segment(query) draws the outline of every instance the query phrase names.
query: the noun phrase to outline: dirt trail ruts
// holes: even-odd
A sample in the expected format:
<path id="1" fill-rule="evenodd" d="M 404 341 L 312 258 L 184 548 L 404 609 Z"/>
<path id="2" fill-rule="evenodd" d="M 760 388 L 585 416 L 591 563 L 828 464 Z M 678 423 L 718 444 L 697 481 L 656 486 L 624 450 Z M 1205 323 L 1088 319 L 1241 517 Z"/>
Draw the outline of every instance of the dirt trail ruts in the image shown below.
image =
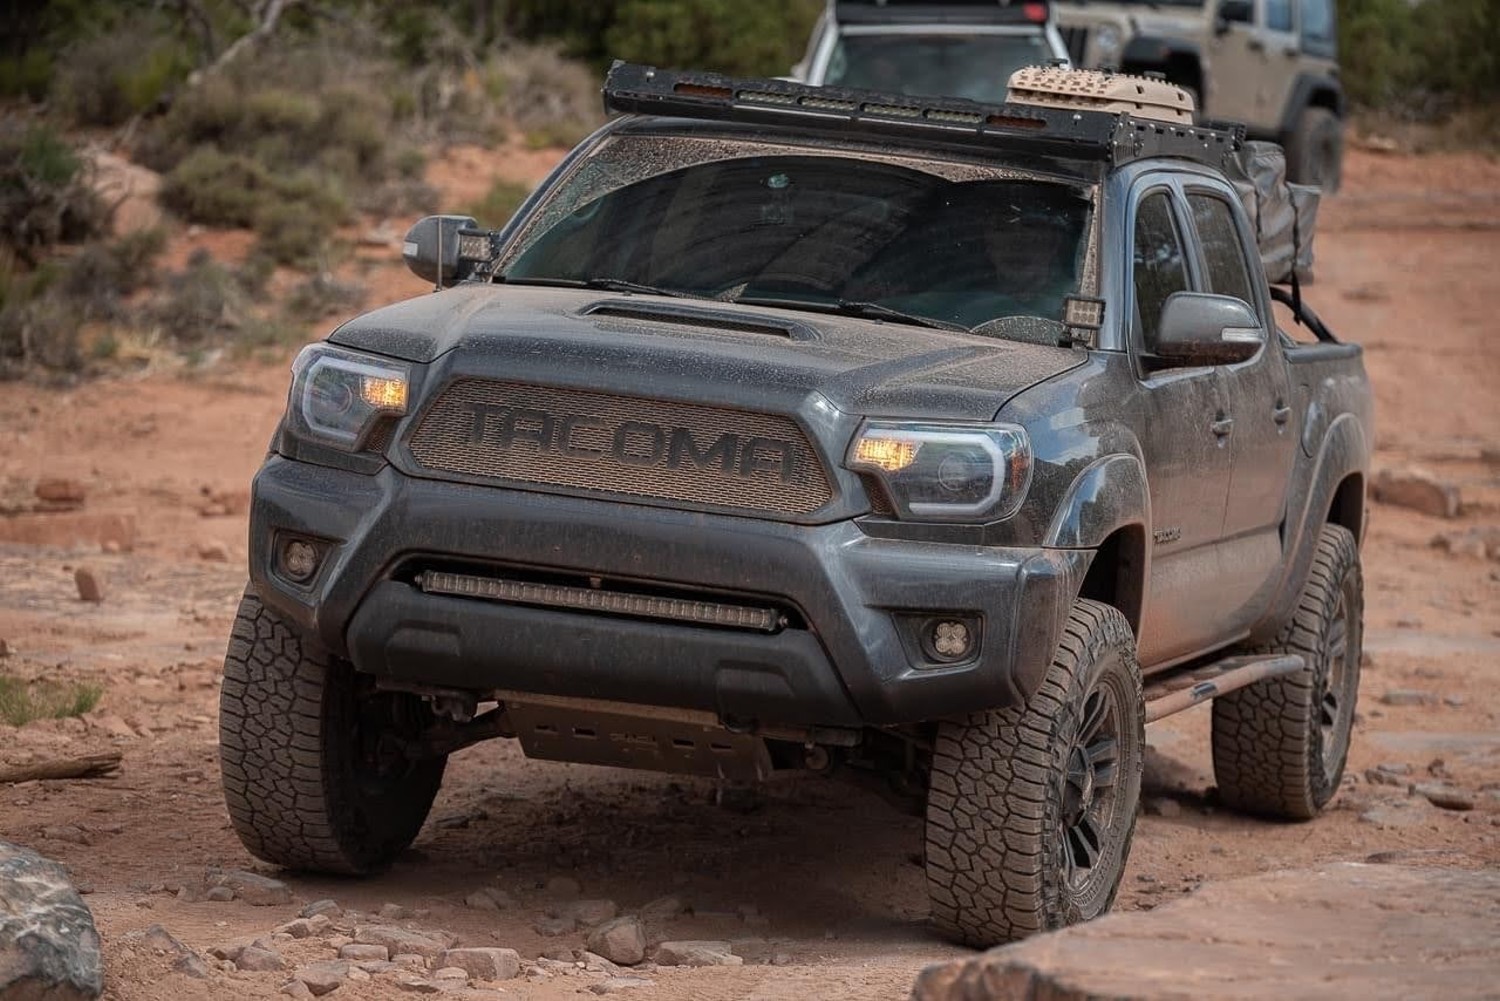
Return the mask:
<path id="1" fill-rule="evenodd" d="M 106 695 L 90 719 L 0 729 L 0 759 L 115 747 L 126 756 L 116 779 L 0 786 L 0 835 L 64 861 L 85 889 L 105 940 L 109 998 L 274 997 L 287 974 L 213 971 L 209 980 L 189 980 L 126 935 L 158 922 L 195 950 L 270 931 L 300 907 L 180 901 L 169 891 L 215 867 L 257 867 L 231 833 L 218 788 L 215 727 L 219 662 L 243 578 L 246 523 L 235 493 L 245 491 L 285 400 L 286 368 L 280 364 L 97 382 L 62 391 L 12 384 L 0 397 L 0 481 L 66 475 L 87 485 L 89 511 L 134 513 L 140 533 L 132 553 L 0 547 L 0 635 L 14 651 L 0 665 L 15 676 L 76 678 L 103 684 Z M 1335 330 L 1364 343 L 1377 397 L 1377 465 L 1419 462 L 1464 490 L 1466 513 L 1455 523 L 1376 505 L 1366 549 L 1368 663 L 1346 786 L 1326 815 L 1309 824 L 1269 824 L 1221 812 L 1213 806 L 1205 708 L 1152 727 L 1146 807 L 1117 909 L 1148 908 L 1210 880 L 1387 852 L 1453 866 L 1500 865 L 1500 563 L 1430 548 L 1436 533 L 1500 524 L 1500 466 L 1483 451 L 1500 449 L 1499 228 L 1449 226 L 1424 214 L 1432 200 L 1458 201 L 1472 220 L 1496 220 L 1500 164 L 1478 157 L 1415 158 L 1351 153 L 1345 197 L 1326 204 L 1313 302 Z M 625 911 L 673 893 L 693 908 L 660 930 L 673 938 L 735 940 L 746 966 L 653 972 L 641 998 L 902 997 L 925 964 L 960 954 L 926 930 L 920 822 L 853 786 L 801 776 L 772 783 L 759 810 L 743 815 L 715 805 L 711 782 L 526 761 L 512 745 L 498 741 L 459 753 L 417 846 L 386 875 L 362 881 L 284 876 L 302 902 L 328 896 L 367 914 L 390 902 L 412 910 L 411 926 L 450 930 L 467 944 L 515 947 L 526 958 L 584 942 L 578 933 L 544 938 L 532 926 L 557 899 L 546 883 L 556 875 L 577 879 L 585 897 L 613 899 Z M 1410 783 L 1441 777 L 1473 796 L 1476 809 L 1452 812 L 1364 776 L 1379 763 L 1411 768 Z M 573 998 L 599 975 L 505 982 L 506 997 Z M 376 298 L 398 298 L 422 291 L 393 261 L 372 271 Z M 71 570 L 84 562 L 102 577 L 106 600 L 95 606 L 76 601 Z M 510 911 L 469 910 L 461 902 L 477 886 L 499 886 L 517 900 Z M 398 998 L 408 993 L 382 978 L 341 988 L 335 997 Z M 324 939 L 279 945 L 290 965 L 333 956 Z M 1431 705 L 1386 705 L 1381 696 L 1400 689 L 1431 693 Z M 204 561 L 216 543 L 228 550 L 228 562 Z"/>

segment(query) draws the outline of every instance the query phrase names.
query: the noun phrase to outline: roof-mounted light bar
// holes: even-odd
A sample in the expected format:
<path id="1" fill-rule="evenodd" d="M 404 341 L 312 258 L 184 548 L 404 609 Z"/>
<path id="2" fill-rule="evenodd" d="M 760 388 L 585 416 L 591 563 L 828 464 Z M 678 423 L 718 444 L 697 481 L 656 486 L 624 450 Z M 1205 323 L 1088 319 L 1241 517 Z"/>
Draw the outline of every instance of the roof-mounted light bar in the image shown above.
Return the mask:
<path id="1" fill-rule="evenodd" d="M 1127 161 L 1153 155 L 1180 156 L 1222 166 L 1224 157 L 1238 147 L 1244 133 L 1184 125 L 1138 129 L 1133 118 L 1115 111 L 1018 103 L 989 104 L 954 98 L 920 97 L 766 79 L 740 79 L 712 73 L 675 71 L 617 61 L 606 78 L 604 97 L 606 109 L 613 111 L 915 139 L 1085 160 Z"/>

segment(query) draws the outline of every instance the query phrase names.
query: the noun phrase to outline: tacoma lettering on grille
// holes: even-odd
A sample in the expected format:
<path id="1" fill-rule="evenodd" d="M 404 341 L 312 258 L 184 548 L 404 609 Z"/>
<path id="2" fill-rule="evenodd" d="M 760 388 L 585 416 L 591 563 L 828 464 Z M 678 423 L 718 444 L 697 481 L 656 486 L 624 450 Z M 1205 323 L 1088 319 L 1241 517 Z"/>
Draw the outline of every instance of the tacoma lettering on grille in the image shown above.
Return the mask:
<path id="1" fill-rule="evenodd" d="M 691 505 L 793 515 L 813 512 L 831 500 L 832 490 L 819 459 L 799 426 L 789 418 L 699 405 L 466 378 L 450 385 L 423 418 L 408 444 L 413 458 L 426 469 L 494 480 L 659 499 Z"/>

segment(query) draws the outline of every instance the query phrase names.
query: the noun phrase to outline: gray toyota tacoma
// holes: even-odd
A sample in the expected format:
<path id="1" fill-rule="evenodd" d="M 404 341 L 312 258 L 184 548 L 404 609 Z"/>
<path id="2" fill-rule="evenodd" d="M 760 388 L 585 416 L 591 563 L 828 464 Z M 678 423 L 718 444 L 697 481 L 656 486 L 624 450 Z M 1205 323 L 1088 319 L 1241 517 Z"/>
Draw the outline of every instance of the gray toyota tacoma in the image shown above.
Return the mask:
<path id="1" fill-rule="evenodd" d="M 380 869 L 410 844 L 427 816 L 450 753 L 486 738 L 516 738 L 528 756 L 756 781 L 795 768 L 872 778 L 926 810 L 925 856 L 933 922 L 956 941 L 988 945 L 1102 914 L 1114 900 L 1133 835 L 1147 722 L 1212 698 L 1214 768 L 1222 803 L 1263 817 L 1309 819 L 1335 795 L 1345 763 L 1358 685 L 1370 399 L 1359 347 L 1337 342 L 1301 299 L 1317 193 L 1287 185 L 1280 150 L 1193 123 L 1189 97 L 1157 80 L 1039 68 L 1018 72 L 1002 105 L 910 97 L 616 64 L 604 90 L 615 118 L 572 152 L 499 232 L 455 216 L 428 217 L 407 235 L 406 259 L 439 290 L 350 320 L 297 357 L 286 414 L 253 487 L 249 584 L 228 646 L 221 702 L 222 779 L 233 826 L 255 856 L 292 868 L 355 874 Z"/>

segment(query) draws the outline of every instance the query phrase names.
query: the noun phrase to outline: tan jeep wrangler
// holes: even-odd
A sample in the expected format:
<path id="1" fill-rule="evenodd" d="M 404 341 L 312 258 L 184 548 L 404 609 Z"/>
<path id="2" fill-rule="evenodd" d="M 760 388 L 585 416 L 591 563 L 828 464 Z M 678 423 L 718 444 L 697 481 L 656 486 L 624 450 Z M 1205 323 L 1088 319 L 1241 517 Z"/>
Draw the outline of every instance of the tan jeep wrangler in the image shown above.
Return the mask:
<path id="1" fill-rule="evenodd" d="M 1054 15 L 1074 65 L 1136 73 L 1162 72 L 1167 80 L 1193 92 L 1203 119 L 1245 122 L 1252 138 L 1273 140 L 1286 148 L 1290 179 L 1334 192 L 1339 185 L 1345 101 L 1337 64 L 1334 0 L 1065 0 L 1054 5 Z"/>

